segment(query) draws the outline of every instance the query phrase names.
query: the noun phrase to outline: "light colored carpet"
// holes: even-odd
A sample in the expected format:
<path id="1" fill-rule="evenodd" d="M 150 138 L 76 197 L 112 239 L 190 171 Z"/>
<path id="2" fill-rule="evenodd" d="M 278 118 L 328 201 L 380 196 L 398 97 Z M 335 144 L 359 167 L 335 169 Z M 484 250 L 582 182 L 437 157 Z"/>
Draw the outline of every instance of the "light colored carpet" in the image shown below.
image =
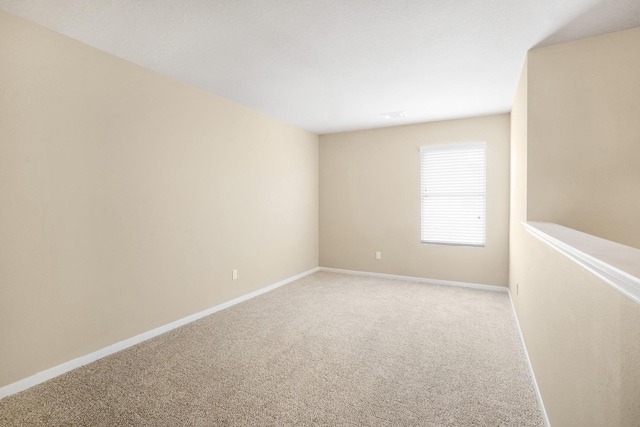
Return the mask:
<path id="1" fill-rule="evenodd" d="M 503 293 L 319 272 L 260 296 L 66 374 L 0 401 L 0 426 L 83 426 L 287 426 L 291 425 L 412 426 L 543 426 L 507 294 Z"/>

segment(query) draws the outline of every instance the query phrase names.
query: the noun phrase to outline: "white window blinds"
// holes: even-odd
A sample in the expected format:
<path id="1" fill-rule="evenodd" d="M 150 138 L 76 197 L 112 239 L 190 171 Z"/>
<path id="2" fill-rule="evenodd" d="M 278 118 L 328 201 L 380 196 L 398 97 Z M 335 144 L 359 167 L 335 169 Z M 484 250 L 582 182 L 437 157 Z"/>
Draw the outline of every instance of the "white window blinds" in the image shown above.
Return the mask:
<path id="1" fill-rule="evenodd" d="M 421 243 L 475 246 L 485 246 L 486 178 L 486 143 L 471 143 L 437 146 L 421 147 Z"/>

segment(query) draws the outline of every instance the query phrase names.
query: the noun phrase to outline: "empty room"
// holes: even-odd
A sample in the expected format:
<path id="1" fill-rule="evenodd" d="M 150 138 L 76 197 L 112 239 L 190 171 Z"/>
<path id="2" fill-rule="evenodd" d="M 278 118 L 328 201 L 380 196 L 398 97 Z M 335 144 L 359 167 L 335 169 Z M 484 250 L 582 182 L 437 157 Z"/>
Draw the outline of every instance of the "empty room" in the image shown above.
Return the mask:
<path id="1" fill-rule="evenodd" d="M 0 0 L 0 426 L 9 426 L 640 426 L 640 4 L 637 0 L 321 1 Z"/>

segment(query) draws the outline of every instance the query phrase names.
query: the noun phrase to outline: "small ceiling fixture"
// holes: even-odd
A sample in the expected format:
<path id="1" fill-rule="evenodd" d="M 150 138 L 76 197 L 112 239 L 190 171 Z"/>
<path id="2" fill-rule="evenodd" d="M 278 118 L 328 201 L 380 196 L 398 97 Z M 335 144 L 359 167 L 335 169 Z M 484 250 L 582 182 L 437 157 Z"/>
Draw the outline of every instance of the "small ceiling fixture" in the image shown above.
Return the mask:
<path id="1" fill-rule="evenodd" d="M 392 112 L 384 113 L 380 114 L 386 119 L 389 120 L 393 119 L 397 119 L 401 118 L 406 117 L 406 112 L 404 111 L 395 111 L 397 112 Z"/>

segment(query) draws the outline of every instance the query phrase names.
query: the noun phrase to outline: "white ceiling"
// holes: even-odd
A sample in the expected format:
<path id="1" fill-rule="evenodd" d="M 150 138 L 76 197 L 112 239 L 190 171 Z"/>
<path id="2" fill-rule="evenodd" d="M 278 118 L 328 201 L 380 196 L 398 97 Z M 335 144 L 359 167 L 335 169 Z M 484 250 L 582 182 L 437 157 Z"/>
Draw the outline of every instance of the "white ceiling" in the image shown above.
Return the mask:
<path id="1" fill-rule="evenodd" d="M 102 50 L 183 81 L 313 132 L 325 133 L 509 112 L 527 49 L 640 26 L 640 0 L 240 0 L 0 0 L 0 8 L 28 19 Z M 406 117 L 387 121 L 380 113 L 406 110 Z"/>

